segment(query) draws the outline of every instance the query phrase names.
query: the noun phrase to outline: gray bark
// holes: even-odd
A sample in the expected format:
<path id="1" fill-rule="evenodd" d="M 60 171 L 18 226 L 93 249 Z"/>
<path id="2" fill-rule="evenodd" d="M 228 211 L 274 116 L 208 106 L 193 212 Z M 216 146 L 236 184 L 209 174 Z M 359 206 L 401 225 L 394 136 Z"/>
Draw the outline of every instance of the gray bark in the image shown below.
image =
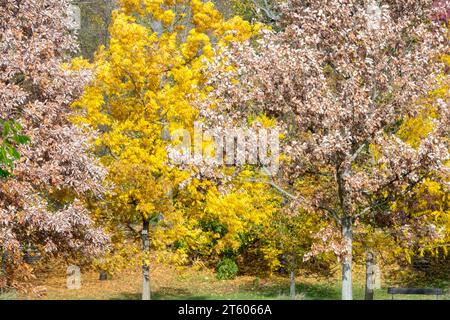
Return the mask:
<path id="1" fill-rule="evenodd" d="M 5 252 L 1 252 L 1 257 L 0 255 L 1 263 L 1 270 L 0 270 L 3 275 L 7 274 L 6 273 L 7 254 L 6 250 Z"/>
<path id="2" fill-rule="evenodd" d="M 99 280 L 102 281 L 106 281 L 108 279 L 108 275 L 106 271 L 101 270 L 99 273 Z"/>
<path id="3" fill-rule="evenodd" d="M 365 300 L 374 300 L 374 296 L 375 274 L 375 270 L 376 258 L 374 254 L 374 253 L 369 251 L 368 253 L 367 251 L 366 262 L 366 275 L 365 296 Z"/>
<path id="4" fill-rule="evenodd" d="M 344 242 L 345 252 L 342 262 L 342 300 L 353 300 L 352 289 L 352 247 L 353 243 L 352 226 L 352 222 L 350 217 L 345 217 L 342 222 L 342 234 Z"/>
<path id="5" fill-rule="evenodd" d="M 6 252 L 2 252 L 0 251 L 1 266 L 0 270 L 0 274 L 2 277 L 6 277 L 6 264 L 7 254 Z M 0 288 L 0 294 L 2 294 L 4 292 L 5 288 L 4 289 L 1 285 Z"/>
<path id="6" fill-rule="evenodd" d="M 142 269 L 142 283 L 143 287 L 142 294 L 142 300 L 151 300 L 150 281 L 150 267 L 146 259 L 143 260 Z M 150 251 L 149 234 L 149 219 L 145 218 L 143 220 L 143 228 L 141 233 L 144 255 Z"/>
<path id="7" fill-rule="evenodd" d="M 295 273 L 296 272 L 292 271 L 290 273 L 290 296 L 291 300 L 295 300 L 296 294 L 296 289 L 295 284 L 296 286 L 295 279 Z"/>

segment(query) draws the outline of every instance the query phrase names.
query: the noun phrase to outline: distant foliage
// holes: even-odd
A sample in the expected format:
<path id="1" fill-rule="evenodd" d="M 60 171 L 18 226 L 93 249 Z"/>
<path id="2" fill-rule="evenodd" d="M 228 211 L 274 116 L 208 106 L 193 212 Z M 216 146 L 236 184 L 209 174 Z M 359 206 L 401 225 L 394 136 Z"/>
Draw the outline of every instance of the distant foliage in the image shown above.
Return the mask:
<path id="1" fill-rule="evenodd" d="M 281 5 L 288 3 L 286 0 L 230 0 L 229 4 L 235 14 L 241 15 L 245 19 L 249 21 L 253 21 L 254 20 L 262 22 L 268 25 L 276 25 L 281 16 Z"/>
<path id="2" fill-rule="evenodd" d="M 118 4 L 116 0 L 74 0 L 70 2 L 76 5 L 80 8 L 81 20 L 81 28 L 78 32 L 77 39 L 80 44 L 80 52 L 82 56 L 89 59 L 93 59 L 98 48 L 103 45 L 107 45 L 110 37 L 109 28 L 112 18 L 112 11 L 117 8 Z"/>

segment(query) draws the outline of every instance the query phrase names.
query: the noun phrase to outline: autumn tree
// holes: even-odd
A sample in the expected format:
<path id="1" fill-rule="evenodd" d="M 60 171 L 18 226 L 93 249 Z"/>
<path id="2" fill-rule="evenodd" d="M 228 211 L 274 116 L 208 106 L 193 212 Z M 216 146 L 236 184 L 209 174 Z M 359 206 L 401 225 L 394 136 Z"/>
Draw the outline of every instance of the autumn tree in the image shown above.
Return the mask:
<path id="1" fill-rule="evenodd" d="M 99 195 L 105 190 L 100 184 L 106 172 L 88 152 L 87 137 L 68 120 L 72 113 L 69 105 L 81 90 L 84 80 L 89 74 L 83 71 L 73 72 L 66 69 L 62 65 L 76 48 L 74 40 L 67 29 L 67 1 L 56 1 L 52 0 L 38 1 L 27 0 L 23 1 L 9 0 L 0 2 L 0 49 L 2 57 L 0 61 L 0 116 L 3 121 L 3 149 L 17 160 L 12 175 L 6 180 L 2 180 L 0 187 L 0 250 L 3 254 L 2 260 L 7 275 L 1 274 L 2 285 L 17 286 L 29 277 L 32 270 L 23 262 L 24 250 L 29 247 L 36 249 L 44 256 L 80 257 L 89 258 L 100 255 L 108 242 L 107 236 L 95 227 L 82 201 L 86 194 Z M 17 148 L 18 155 L 7 144 L 12 134 L 12 141 L 21 142 L 25 136 L 29 136 L 30 142 Z M 4 121 L 13 118 L 17 123 L 8 127 Z M 23 129 L 17 137 L 18 123 Z"/>
<path id="2" fill-rule="evenodd" d="M 352 271 L 353 231 L 367 216 L 387 217 L 392 228 L 400 225 L 410 230 L 406 235 L 414 235 L 414 222 L 418 222 L 432 234 L 434 224 L 414 219 L 391 210 L 388 205 L 396 199 L 409 195 L 412 188 L 428 177 L 448 179 L 448 170 L 444 163 L 448 156 L 448 142 L 449 114 L 448 101 L 440 98 L 425 102 L 420 99 L 437 86 L 437 76 L 443 67 L 438 55 L 448 49 L 445 27 L 429 19 L 437 10 L 432 1 L 294 1 L 285 6 L 282 22 L 285 26 L 283 32 L 266 31 L 264 39 L 236 47 L 210 66 L 210 84 L 215 88 L 207 99 L 214 102 L 214 109 L 208 108 L 208 102 L 199 105 L 209 120 L 225 116 L 233 123 L 247 121 L 242 115 L 263 113 L 276 119 L 285 132 L 284 149 L 286 160 L 278 180 L 289 192 L 293 207 L 300 206 L 335 222 L 323 232 L 323 240 L 334 240 L 330 247 L 313 246 L 313 254 L 320 249 L 333 249 L 340 258 L 342 265 L 342 299 L 352 299 Z M 433 126 L 425 136 L 419 137 L 417 145 L 412 145 L 399 135 L 399 129 L 406 120 L 425 112 Z M 301 185 L 305 180 L 316 181 L 314 191 L 309 184 L 309 192 Z M 332 236 L 336 227 L 340 229 L 339 234 Z"/>
<path id="3" fill-rule="evenodd" d="M 393 209 L 415 217 L 420 216 L 425 216 L 441 231 L 439 237 L 433 237 L 419 232 L 419 236 L 413 241 L 404 241 L 399 246 L 402 248 L 405 258 L 409 264 L 415 264 L 414 261 L 434 261 L 435 266 L 441 266 L 427 271 L 435 273 L 438 277 L 444 275 L 446 271 L 446 262 L 448 265 L 448 251 L 450 244 L 449 240 L 450 228 L 449 222 L 450 214 L 449 206 L 448 177 L 443 176 L 438 179 L 428 178 L 413 188 L 409 197 L 404 197 L 395 202 Z M 404 122 L 399 132 L 400 136 L 414 146 L 416 146 L 420 143 L 420 139 L 428 134 L 434 124 L 430 121 L 428 113 L 424 113 L 414 118 L 411 118 Z M 449 88 L 450 82 L 449 71 L 450 61 L 447 49 L 440 58 L 447 66 L 437 78 L 439 84 L 438 89 L 430 92 L 426 99 L 432 100 L 441 99 L 444 101 L 449 101 Z M 432 15 L 432 19 L 439 23 L 448 24 L 450 17 L 450 1 L 435 1 L 438 11 Z M 399 237 L 395 240 L 402 242 L 403 237 Z M 427 112 L 433 112 L 432 107 Z"/>
<path id="4" fill-rule="evenodd" d="M 366 271 L 366 298 L 373 298 L 372 275 L 377 258 L 377 251 L 383 251 L 384 242 L 372 241 L 378 237 L 380 231 L 385 232 L 384 240 L 389 242 L 390 251 L 395 253 L 398 257 L 397 261 L 406 261 L 410 264 L 426 255 L 439 259 L 444 259 L 447 254 L 449 244 L 448 239 L 448 189 L 445 185 L 448 181 L 448 177 L 440 176 L 438 180 L 432 177 L 426 177 L 419 183 L 412 187 L 410 192 L 400 197 L 390 205 L 389 210 L 403 216 L 407 215 L 409 219 L 415 221 L 412 225 L 414 230 L 401 226 L 393 229 L 391 225 L 392 221 L 384 216 L 377 215 L 365 216 L 364 223 L 369 228 L 362 237 L 367 246 Z M 423 112 L 415 117 L 407 117 L 400 126 L 398 132 L 399 137 L 415 148 L 419 147 L 420 143 L 432 130 L 434 124 L 430 117 L 430 112 L 433 113 L 433 102 Z M 437 75 L 438 89 L 431 92 L 425 97 L 423 102 L 426 106 L 426 99 L 433 101 L 439 99 L 449 101 L 448 90 L 448 69 L 449 61 L 444 51 L 444 56 L 436 58 L 441 60 L 447 65 L 442 74 Z M 436 11 L 431 15 L 431 19 L 438 23 L 447 24 L 449 19 L 450 1 L 434 1 Z M 440 231 L 436 232 L 426 226 L 433 226 Z"/>
<path id="5" fill-rule="evenodd" d="M 181 218 L 173 201 L 181 183 L 187 181 L 191 174 L 169 164 L 167 150 L 171 143 L 170 134 L 178 128 L 193 128 L 193 123 L 197 117 L 197 110 L 190 105 L 193 98 L 199 95 L 205 95 L 207 91 L 202 85 L 206 80 L 202 72 L 205 62 L 214 56 L 213 46 L 222 46 L 234 40 L 247 38 L 255 32 L 253 26 L 239 18 L 225 20 L 211 2 L 178 0 L 140 1 L 122 0 L 120 9 L 113 12 L 112 22 L 109 31 L 111 37 L 108 48 L 100 50 L 95 60 L 94 79 L 74 106 L 80 113 L 74 121 L 79 124 L 88 126 L 91 131 L 99 131 L 94 143 L 103 163 L 109 171 L 107 181 L 115 184 L 108 200 L 110 210 L 125 225 L 139 225 L 142 241 L 143 299 L 150 299 L 150 246 L 164 246 L 164 239 L 177 232 L 174 227 Z M 201 242 L 201 234 L 197 232 L 198 239 L 193 235 L 189 238 Z M 154 229 L 160 224 L 159 233 Z M 150 237 L 150 230 L 154 231 Z"/>

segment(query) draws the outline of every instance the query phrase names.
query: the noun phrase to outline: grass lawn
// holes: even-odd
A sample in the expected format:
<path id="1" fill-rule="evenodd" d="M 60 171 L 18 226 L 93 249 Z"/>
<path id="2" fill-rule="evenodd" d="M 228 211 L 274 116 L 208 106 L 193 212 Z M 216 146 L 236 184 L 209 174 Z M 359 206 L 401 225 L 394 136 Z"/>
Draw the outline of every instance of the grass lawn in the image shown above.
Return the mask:
<path id="1" fill-rule="evenodd" d="M 163 299 L 177 299 L 200 300 L 216 299 L 233 300 L 245 299 L 252 300 L 277 299 L 289 299 L 289 284 L 287 279 L 279 276 L 273 276 L 267 279 L 245 276 L 238 277 L 233 280 L 217 280 L 212 271 L 180 270 L 170 266 L 156 265 L 152 271 L 152 299 L 158 300 Z M 78 290 L 69 290 L 66 286 L 66 279 L 63 272 L 51 271 L 39 273 L 34 284 L 40 294 L 36 293 L 2 296 L 6 299 L 17 298 L 15 299 L 86 300 L 98 299 L 107 300 L 140 299 L 140 270 L 130 270 L 114 276 L 111 280 L 104 281 L 98 280 L 98 274 L 94 272 L 86 272 L 82 274 L 82 287 Z M 298 277 L 297 282 L 297 300 L 317 300 L 340 299 L 340 288 L 337 280 L 315 279 Z M 361 283 L 362 275 L 355 272 L 354 299 L 364 299 L 364 289 Z M 395 299 L 434 300 L 435 296 L 396 295 Z M 387 293 L 387 288 L 375 291 L 375 299 L 392 299 Z M 450 300 L 450 295 L 440 296 L 440 299 Z"/>

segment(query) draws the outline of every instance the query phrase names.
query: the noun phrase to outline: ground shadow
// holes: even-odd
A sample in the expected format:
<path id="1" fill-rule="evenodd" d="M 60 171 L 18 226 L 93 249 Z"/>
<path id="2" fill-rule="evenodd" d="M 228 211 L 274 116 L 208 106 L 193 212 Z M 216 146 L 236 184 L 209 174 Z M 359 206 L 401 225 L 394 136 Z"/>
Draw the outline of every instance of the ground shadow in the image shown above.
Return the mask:
<path id="1" fill-rule="evenodd" d="M 296 285 L 296 295 L 303 295 L 304 299 L 311 300 L 329 300 L 340 299 L 340 292 L 336 286 L 332 284 L 313 284 L 301 283 Z M 269 299 L 273 299 L 288 298 L 290 294 L 289 284 L 285 284 L 263 285 L 259 286 L 249 285 L 245 285 L 240 287 L 240 292 L 243 293 L 255 294 L 262 297 Z"/>
<path id="2" fill-rule="evenodd" d="M 194 295 L 188 290 L 180 288 L 168 287 L 160 287 L 157 291 L 153 291 L 151 296 L 152 300 L 207 300 L 212 298 L 207 295 Z M 141 293 L 137 293 L 122 293 L 111 299 L 112 300 L 141 300 Z"/>

